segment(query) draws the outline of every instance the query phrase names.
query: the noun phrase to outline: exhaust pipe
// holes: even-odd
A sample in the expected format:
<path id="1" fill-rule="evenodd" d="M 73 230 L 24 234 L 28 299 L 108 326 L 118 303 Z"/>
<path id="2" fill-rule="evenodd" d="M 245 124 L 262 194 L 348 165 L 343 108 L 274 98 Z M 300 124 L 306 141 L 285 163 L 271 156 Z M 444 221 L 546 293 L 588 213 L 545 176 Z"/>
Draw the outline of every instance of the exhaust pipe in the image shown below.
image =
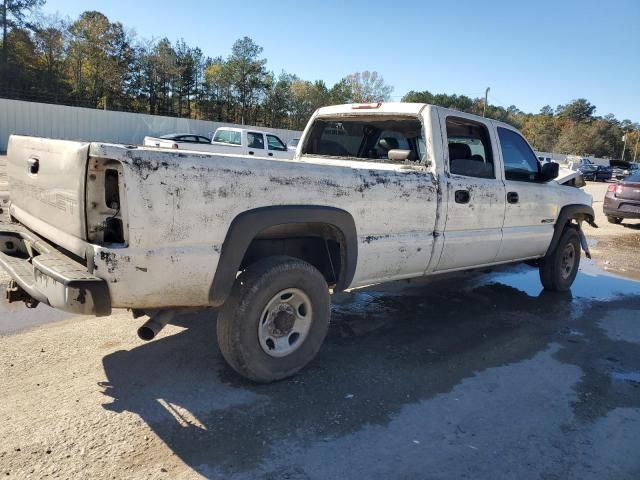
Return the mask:
<path id="1" fill-rule="evenodd" d="M 167 310 L 157 310 L 150 313 L 150 318 L 136 331 L 140 339 L 147 341 L 154 339 L 159 332 L 173 319 L 177 310 L 169 309 Z"/>

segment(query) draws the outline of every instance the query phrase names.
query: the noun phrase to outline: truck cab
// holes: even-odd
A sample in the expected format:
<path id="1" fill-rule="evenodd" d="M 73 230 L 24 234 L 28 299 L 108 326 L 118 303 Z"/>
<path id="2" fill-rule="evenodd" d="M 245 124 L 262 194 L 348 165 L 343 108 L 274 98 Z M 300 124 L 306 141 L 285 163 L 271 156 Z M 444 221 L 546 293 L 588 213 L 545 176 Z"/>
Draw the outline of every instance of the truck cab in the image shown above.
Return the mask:
<path id="1" fill-rule="evenodd" d="M 211 144 L 216 152 L 234 154 L 249 155 L 260 157 L 287 158 L 292 158 L 294 151 L 290 151 L 281 139 L 275 134 L 254 129 L 249 129 L 229 127 L 221 127 L 217 129 L 212 138 Z"/>

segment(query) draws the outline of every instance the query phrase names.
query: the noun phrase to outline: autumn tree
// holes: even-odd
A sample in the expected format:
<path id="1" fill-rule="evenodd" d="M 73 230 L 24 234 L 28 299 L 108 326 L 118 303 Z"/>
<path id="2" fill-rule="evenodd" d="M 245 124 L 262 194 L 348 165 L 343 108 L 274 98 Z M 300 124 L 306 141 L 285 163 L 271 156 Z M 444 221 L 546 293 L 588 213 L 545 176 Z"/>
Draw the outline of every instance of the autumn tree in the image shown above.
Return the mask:
<path id="1" fill-rule="evenodd" d="M 108 18 L 99 12 L 89 11 L 82 14 L 69 28 L 70 37 L 69 46 L 70 67 L 73 73 L 72 83 L 73 87 L 73 93 L 78 100 L 87 99 L 91 105 L 98 107 L 104 106 L 109 98 L 114 99 L 120 96 L 129 77 L 132 57 L 132 52 L 129 36 L 119 22 L 111 23 Z"/>
<path id="2" fill-rule="evenodd" d="M 559 105 L 556 110 L 556 114 L 561 118 L 566 118 L 576 122 L 582 122 L 591 119 L 596 107 L 583 98 L 573 100 L 565 105 Z"/>
<path id="3" fill-rule="evenodd" d="M 393 87 L 385 83 L 383 77 L 375 71 L 365 71 L 361 72 L 356 72 L 345 77 L 345 81 L 349 86 L 351 90 L 351 101 L 355 103 L 380 102 L 388 100 L 393 89 Z"/>
<path id="4" fill-rule="evenodd" d="M 249 109 L 258 98 L 264 91 L 264 84 L 266 73 L 267 73 L 265 68 L 266 60 L 259 58 L 262 53 L 263 48 L 255 43 L 251 38 L 245 36 L 235 42 L 228 60 L 229 67 L 233 78 L 233 85 L 237 95 L 240 108 L 240 119 L 243 124 L 248 120 L 247 115 Z"/>
<path id="5" fill-rule="evenodd" d="M 2 30 L 2 42 L 0 52 L 0 92 L 6 92 L 12 85 L 19 85 L 17 76 L 22 76 L 25 72 L 24 65 L 35 62 L 35 58 L 24 50 L 25 42 L 30 43 L 31 39 L 25 30 L 33 29 L 32 15 L 38 8 L 44 4 L 44 0 L 0 0 L 0 22 Z M 18 61 L 10 64 L 9 51 L 13 46 L 14 52 L 13 58 Z M 10 36 L 14 32 L 13 38 Z M 13 44 L 11 40 L 16 40 Z M 23 54 L 18 53 L 18 49 Z"/>
<path id="6" fill-rule="evenodd" d="M 65 71 L 67 66 L 66 55 L 68 26 L 65 21 L 56 16 L 43 16 L 38 19 L 38 25 L 34 35 L 34 40 L 37 54 L 39 58 L 39 76 L 41 79 L 41 86 L 44 92 L 51 95 L 55 102 L 67 93 L 67 87 L 65 75 Z"/>

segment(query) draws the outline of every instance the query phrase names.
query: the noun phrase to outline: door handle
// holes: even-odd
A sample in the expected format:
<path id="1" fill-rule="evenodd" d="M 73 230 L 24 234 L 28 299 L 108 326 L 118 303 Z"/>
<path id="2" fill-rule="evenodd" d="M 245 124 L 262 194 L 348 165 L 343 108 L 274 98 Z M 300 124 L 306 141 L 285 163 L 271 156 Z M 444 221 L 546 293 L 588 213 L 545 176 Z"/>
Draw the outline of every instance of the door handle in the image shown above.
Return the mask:
<path id="1" fill-rule="evenodd" d="M 248 155 L 254 155 L 254 152 L 252 151 L 247 152 L 250 154 Z"/>
<path id="2" fill-rule="evenodd" d="M 455 201 L 456 203 L 465 204 L 469 202 L 470 200 L 470 195 L 469 191 L 465 190 L 459 190 L 455 191 Z"/>
<path id="3" fill-rule="evenodd" d="M 272 157 L 273 155 L 273 153 L 268 153 L 268 156 Z"/>
<path id="4" fill-rule="evenodd" d="M 516 192 L 508 192 L 507 195 L 507 201 L 508 203 L 513 204 L 518 203 L 519 199 L 518 193 Z"/>

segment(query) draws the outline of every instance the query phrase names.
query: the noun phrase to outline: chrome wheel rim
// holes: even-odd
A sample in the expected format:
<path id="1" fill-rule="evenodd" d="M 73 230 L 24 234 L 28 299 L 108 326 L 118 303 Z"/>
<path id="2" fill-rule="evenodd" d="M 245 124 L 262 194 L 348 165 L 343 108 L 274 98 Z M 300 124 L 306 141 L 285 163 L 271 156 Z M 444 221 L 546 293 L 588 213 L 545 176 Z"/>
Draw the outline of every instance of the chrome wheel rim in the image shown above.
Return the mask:
<path id="1" fill-rule="evenodd" d="M 260 346 L 267 355 L 274 357 L 283 357 L 289 355 L 298 349 L 303 343 L 310 330 L 312 319 L 312 308 L 310 299 L 302 290 L 295 288 L 291 288 L 280 291 L 272 297 L 263 310 L 258 326 L 258 334 Z"/>
<path id="2" fill-rule="evenodd" d="M 576 251 L 574 246 L 571 242 L 565 246 L 562 254 L 561 263 L 561 274 L 563 279 L 568 279 L 571 275 L 573 271 L 576 261 Z"/>

